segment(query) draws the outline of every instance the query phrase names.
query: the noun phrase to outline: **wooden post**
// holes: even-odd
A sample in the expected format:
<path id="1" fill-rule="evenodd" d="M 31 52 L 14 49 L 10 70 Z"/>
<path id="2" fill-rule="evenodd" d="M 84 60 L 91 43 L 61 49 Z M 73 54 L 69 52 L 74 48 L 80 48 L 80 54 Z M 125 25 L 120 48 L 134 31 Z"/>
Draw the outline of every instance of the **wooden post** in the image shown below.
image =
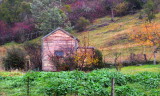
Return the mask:
<path id="1" fill-rule="evenodd" d="M 28 56 L 26 56 L 26 71 L 29 71 L 31 63 L 30 61 L 30 57 Z"/>
<path id="2" fill-rule="evenodd" d="M 30 79 L 28 75 L 27 80 L 27 96 L 30 96 Z"/>
<path id="3" fill-rule="evenodd" d="M 111 85 L 111 96 L 115 96 L 114 91 L 114 86 L 115 80 L 116 79 L 112 78 Z"/>
<path id="4" fill-rule="evenodd" d="M 154 61 L 153 62 L 155 66 L 156 64 L 156 52 L 154 52 Z"/>
<path id="5" fill-rule="evenodd" d="M 154 57 L 154 61 L 153 62 L 155 66 L 156 64 L 156 58 L 157 48 L 158 47 L 154 46 L 154 50 L 153 53 Z"/>

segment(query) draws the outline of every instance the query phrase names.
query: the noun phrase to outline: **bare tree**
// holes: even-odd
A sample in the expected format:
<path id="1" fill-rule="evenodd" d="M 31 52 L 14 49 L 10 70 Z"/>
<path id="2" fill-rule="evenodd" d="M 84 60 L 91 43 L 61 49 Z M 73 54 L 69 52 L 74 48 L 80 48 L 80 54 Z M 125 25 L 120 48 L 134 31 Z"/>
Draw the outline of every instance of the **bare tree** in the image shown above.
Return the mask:
<path id="1" fill-rule="evenodd" d="M 123 0 L 106 0 L 106 3 L 109 7 L 111 11 L 111 21 L 114 21 L 115 13 L 114 13 L 116 6 Z"/>
<path id="2" fill-rule="evenodd" d="M 34 69 L 41 70 L 42 68 L 41 52 L 41 46 L 39 44 L 35 43 L 28 43 L 28 42 L 24 44 L 24 48 L 30 58 L 31 63 L 30 68 L 30 69 Z"/>

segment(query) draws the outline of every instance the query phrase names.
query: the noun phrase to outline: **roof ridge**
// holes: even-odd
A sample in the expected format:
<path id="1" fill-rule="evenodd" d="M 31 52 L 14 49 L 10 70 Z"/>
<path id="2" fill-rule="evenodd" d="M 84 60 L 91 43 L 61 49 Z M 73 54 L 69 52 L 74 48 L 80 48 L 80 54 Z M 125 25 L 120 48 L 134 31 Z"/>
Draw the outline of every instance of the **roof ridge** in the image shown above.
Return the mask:
<path id="1" fill-rule="evenodd" d="M 57 31 L 60 30 L 68 35 L 79 42 L 79 39 L 74 36 L 60 27 L 57 28 L 48 34 L 41 38 L 44 39 L 52 34 Z"/>

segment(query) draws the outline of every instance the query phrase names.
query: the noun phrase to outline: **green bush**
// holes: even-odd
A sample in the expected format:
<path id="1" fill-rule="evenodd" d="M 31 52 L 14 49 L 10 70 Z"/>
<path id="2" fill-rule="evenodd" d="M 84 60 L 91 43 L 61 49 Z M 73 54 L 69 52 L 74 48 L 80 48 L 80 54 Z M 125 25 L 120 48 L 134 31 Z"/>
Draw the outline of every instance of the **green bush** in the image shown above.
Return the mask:
<path id="1" fill-rule="evenodd" d="M 147 16 L 147 21 L 151 22 L 155 17 L 155 13 L 156 9 L 155 2 L 154 4 L 153 0 L 147 0 L 147 2 L 144 6 L 144 12 Z"/>
<path id="2" fill-rule="evenodd" d="M 25 58 L 26 54 L 25 53 L 22 49 L 13 47 L 9 49 L 7 49 L 7 53 L 5 59 L 4 57 L 3 62 L 5 70 L 18 69 L 24 69 L 25 67 Z"/>
<path id="3" fill-rule="evenodd" d="M 86 29 L 87 25 L 91 24 L 89 23 L 91 22 L 87 19 L 83 17 L 80 17 L 77 22 L 76 26 L 74 27 L 79 31 L 84 31 Z"/>
<path id="4" fill-rule="evenodd" d="M 133 87 L 131 87 L 127 85 L 126 86 L 122 86 L 116 87 L 115 93 L 116 91 L 116 96 L 143 96 L 144 94 L 139 92 L 138 90 Z"/>
<path id="5" fill-rule="evenodd" d="M 98 61 L 96 64 L 93 64 L 93 67 L 97 68 L 101 68 L 104 67 L 103 58 L 102 52 L 100 50 L 96 49 L 95 52 L 94 58 L 99 60 Z"/>
<path id="6" fill-rule="evenodd" d="M 128 14 L 129 4 L 128 2 L 123 2 L 119 4 L 118 4 L 115 8 L 116 15 L 119 16 L 123 16 L 127 14 Z"/>
<path id="7" fill-rule="evenodd" d="M 139 9 L 143 8 L 144 3 L 145 5 L 145 0 L 124 0 L 127 1 L 130 5 L 130 9 L 135 10 L 135 9 Z"/>

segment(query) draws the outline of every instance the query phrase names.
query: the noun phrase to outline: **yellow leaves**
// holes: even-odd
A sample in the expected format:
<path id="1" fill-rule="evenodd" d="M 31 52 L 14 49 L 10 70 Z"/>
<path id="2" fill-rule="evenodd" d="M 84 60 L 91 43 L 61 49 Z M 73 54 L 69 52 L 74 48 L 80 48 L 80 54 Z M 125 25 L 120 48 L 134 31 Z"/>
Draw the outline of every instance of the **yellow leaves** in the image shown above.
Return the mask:
<path id="1" fill-rule="evenodd" d="M 143 44 L 151 46 L 159 44 L 160 40 L 160 24 L 158 23 L 144 23 L 146 24 L 142 24 L 138 26 L 135 26 L 133 29 L 133 31 L 130 35 L 131 39 L 132 39 L 141 44 Z"/>
<path id="2" fill-rule="evenodd" d="M 94 54 L 92 52 L 84 51 L 80 51 L 82 52 L 77 52 L 75 56 L 74 55 L 75 61 L 76 63 L 77 61 L 78 65 L 80 65 L 84 64 L 84 66 L 89 66 L 93 64 L 95 64 L 100 60 L 98 58 L 94 58 Z"/>

